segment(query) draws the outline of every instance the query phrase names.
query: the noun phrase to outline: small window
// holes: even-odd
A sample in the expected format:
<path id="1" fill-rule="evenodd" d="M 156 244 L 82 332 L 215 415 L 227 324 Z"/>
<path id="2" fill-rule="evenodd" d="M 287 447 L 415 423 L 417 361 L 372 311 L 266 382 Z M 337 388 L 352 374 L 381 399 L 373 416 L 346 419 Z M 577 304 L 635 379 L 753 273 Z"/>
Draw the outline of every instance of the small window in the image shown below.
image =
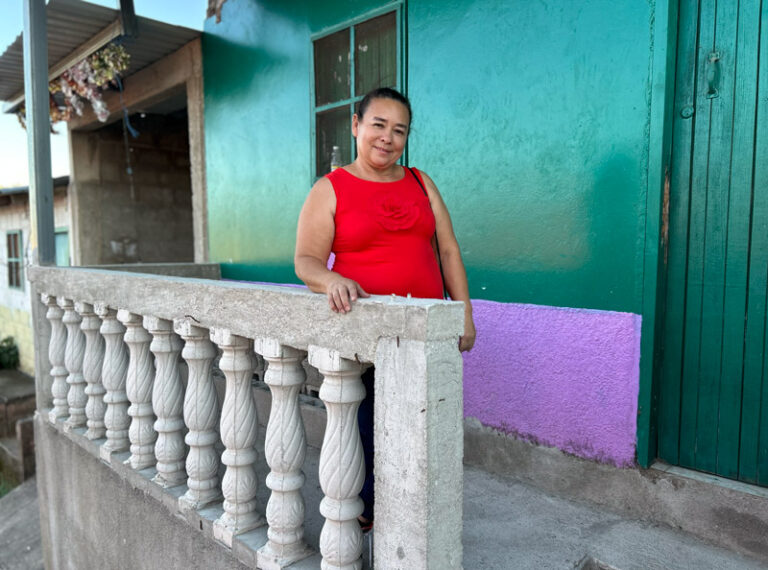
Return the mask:
<path id="1" fill-rule="evenodd" d="M 60 228 L 55 230 L 55 245 L 56 265 L 59 267 L 65 267 L 70 265 L 69 252 L 69 243 L 68 228 Z"/>
<path id="2" fill-rule="evenodd" d="M 367 92 L 378 87 L 399 87 L 398 50 L 398 19 L 396 10 L 349 26 L 314 40 L 314 86 L 313 115 L 315 126 L 315 158 L 313 167 L 317 178 L 329 173 L 333 145 L 340 148 L 342 161 L 347 163 L 354 160 L 354 140 L 350 131 L 351 120 L 356 105 Z"/>
<path id="3" fill-rule="evenodd" d="M 23 257 L 22 234 L 21 230 L 6 233 L 7 251 L 8 287 L 16 289 L 23 289 Z"/>

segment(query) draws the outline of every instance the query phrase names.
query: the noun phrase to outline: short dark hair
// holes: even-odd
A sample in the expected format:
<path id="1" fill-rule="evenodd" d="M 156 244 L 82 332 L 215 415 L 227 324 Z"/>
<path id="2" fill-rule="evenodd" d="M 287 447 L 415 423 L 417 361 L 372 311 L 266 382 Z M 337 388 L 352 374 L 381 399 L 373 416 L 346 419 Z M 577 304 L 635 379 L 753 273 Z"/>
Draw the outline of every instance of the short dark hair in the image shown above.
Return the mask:
<path id="1" fill-rule="evenodd" d="M 408 111 L 409 115 L 409 123 L 412 122 L 413 115 L 409 99 L 397 90 L 387 87 L 379 87 L 367 93 L 358 105 L 357 113 L 358 118 L 362 119 L 372 100 L 377 99 L 392 99 L 404 105 Z"/>

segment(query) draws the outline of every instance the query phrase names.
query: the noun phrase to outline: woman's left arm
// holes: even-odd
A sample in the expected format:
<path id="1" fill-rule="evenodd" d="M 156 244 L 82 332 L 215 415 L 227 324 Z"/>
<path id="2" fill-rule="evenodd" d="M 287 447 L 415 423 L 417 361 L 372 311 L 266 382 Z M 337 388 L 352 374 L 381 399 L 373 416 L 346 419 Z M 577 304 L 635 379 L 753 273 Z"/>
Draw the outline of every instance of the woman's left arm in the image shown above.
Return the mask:
<path id="1" fill-rule="evenodd" d="M 460 339 L 459 347 L 461 351 L 470 351 L 475 344 L 476 333 L 469 294 L 467 277 L 460 250 L 447 208 L 436 186 L 430 177 L 425 173 L 420 171 L 425 184 L 430 202 L 435 218 L 440 257 L 446 288 L 452 300 L 465 302 L 465 314 L 464 333 Z"/>

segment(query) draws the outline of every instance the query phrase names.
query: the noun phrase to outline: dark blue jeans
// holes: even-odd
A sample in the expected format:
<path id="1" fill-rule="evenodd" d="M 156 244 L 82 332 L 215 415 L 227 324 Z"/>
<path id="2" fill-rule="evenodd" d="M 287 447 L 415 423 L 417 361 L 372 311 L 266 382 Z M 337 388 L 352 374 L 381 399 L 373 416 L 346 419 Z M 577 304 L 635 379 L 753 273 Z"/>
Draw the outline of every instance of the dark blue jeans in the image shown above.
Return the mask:
<path id="1" fill-rule="evenodd" d="M 365 480 L 360 495 L 364 503 L 364 509 L 362 516 L 369 520 L 373 520 L 374 512 L 374 407 L 374 368 L 370 367 L 363 373 L 362 378 L 366 393 L 365 399 L 361 402 L 358 413 L 358 423 L 363 449 L 365 465 Z"/>

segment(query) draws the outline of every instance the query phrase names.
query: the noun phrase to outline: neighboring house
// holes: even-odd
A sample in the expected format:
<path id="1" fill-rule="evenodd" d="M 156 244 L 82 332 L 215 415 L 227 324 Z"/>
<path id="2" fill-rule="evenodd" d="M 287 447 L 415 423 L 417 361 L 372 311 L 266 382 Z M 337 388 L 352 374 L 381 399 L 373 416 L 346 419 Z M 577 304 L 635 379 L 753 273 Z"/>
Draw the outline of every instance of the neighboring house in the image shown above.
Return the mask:
<path id="1" fill-rule="evenodd" d="M 132 59 L 123 79 L 123 93 L 114 88 L 103 96 L 110 112 L 106 123 L 99 122 L 89 106 L 68 124 L 71 156 L 71 176 L 54 180 L 57 265 L 104 265 L 131 263 L 189 262 L 205 256 L 202 237 L 195 242 L 195 231 L 201 234 L 202 222 L 194 231 L 192 211 L 193 191 L 204 197 L 204 166 L 202 162 L 202 101 L 199 32 L 139 17 L 139 36 L 120 39 Z M 0 337 L 11 334 L 19 345 L 22 371 L 35 373 L 28 296 L 24 274 L 29 235 L 27 188 L 0 189 L 0 229 L 3 241 L 1 253 L 3 281 L 0 285 Z M 48 48 L 52 79 L 59 73 L 118 37 L 121 29 L 115 24 L 121 11 L 72 0 L 54 0 L 48 5 L 49 34 L 59 39 Z M 22 35 L 0 56 L 0 100 L 6 100 L 5 112 L 15 112 L 23 102 Z M 136 136 L 125 133 L 123 123 L 124 109 L 129 110 L 128 121 Z M 80 22 L 77 28 L 70 28 L 73 20 Z"/>
<path id="2" fill-rule="evenodd" d="M 25 278 L 25 269 L 30 231 L 28 187 L 0 188 L 0 233 L 3 243 L 0 253 L 0 339 L 12 336 L 19 350 L 20 370 L 29 374 L 34 374 L 34 348 L 28 285 Z M 69 176 L 64 176 L 53 179 L 54 195 L 54 213 L 56 254 L 57 266 L 69 266 L 69 234 L 70 220 L 68 202 L 68 192 Z"/>
<path id="3" fill-rule="evenodd" d="M 50 80 L 54 79 L 64 71 L 114 40 L 124 46 L 130 58 L 129 68 L 123 73 L 121 88 L 111 86 L 103 96 L 109 112 L 105 122 L 99 121 L 88 103 L 82 116 L 75 116 L 65 125 L 69 132 L 71 174 L 69 199 L 72 223 L 72 265 L 97 265 L 130 263 L 185 262 L 204 259 L 203 220 L 193 220 L 193 200 L 204 202 L 205 186 L 202 140 L 202 102 L 200 32 L 139 17 L 136 36 L 122 36 L 120 11 L 74 0 L 53 0 L 47 7 L 49 37 L 57 39 L 49 44 Z M 0 56 L 0 100 L 7 101 L 4 112 L 16 112 L 24 102 L 21 34 Z"/>
<path id="4" fill-rule="evenodd" d="M 399 87 L 410 96 L 415 111 L 406 162 L 429 172 L 447 201 L 468 270 L 478 330 L 477 347 L 465 357 L 465 414 L 505 433 L 616 466 L 649 465 L 656 459 L 753 483 L 768 484 L 768 396 L 765 362 L 767 167 L 764 155 L 768 104 L 755 93 L 767 58 L 759 58 L 760 3 L 743 1 L 737 10 L 717 14 L 696 2 L 584 2 L 432 1 L 296 2 L 231 0 L 209 3 L 218 17 L 206 20 L 203 53 L 210 260 L 221 263 L 224 278 L 281 282 L 295 281 L 292 260 L 297 214 L 312 183 L 327 170 L 333 144 L 351 161 L 354 147 L 348 125 L 356 100 L 379 83 Z"/>

